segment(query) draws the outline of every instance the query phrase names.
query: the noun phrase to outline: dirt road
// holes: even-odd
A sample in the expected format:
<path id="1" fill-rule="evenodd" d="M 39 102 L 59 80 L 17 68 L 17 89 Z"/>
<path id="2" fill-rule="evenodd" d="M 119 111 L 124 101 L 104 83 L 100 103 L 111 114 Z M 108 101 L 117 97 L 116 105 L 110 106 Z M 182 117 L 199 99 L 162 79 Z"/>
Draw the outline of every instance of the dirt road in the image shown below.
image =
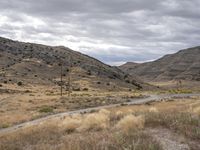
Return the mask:
<path id="1" fill-rule="evenodd" d="M 38 119 L 31 121 L 26 122 L 3 129 L 0 129 L 0 136 L 4 134 L 13 132 L 24 128 L 37 125 L 44 121 L 47 121 L 48 119 L 57 118 L 61 118 L 67 115 L 73 114 L 84 113 L 85 113 L 98 110 L 105 108 L 109 108 L 119 106 L 123 104 L 126 105 L 143 104 L 148 102 L 159 101 L 164 100 L 162 99 L 180 98 L 185 98 L 195 96 L 200 96 L 200 94 L 166 94 L 162 95 L 151 95 L 148 97 L 144 98 L 132 99 L 128 99 L 128 102 L 126 102 L 118 104 L 114 104 L 103 106 L 89 108 L 77 110 L 60 113 L 51 115 Z"/>

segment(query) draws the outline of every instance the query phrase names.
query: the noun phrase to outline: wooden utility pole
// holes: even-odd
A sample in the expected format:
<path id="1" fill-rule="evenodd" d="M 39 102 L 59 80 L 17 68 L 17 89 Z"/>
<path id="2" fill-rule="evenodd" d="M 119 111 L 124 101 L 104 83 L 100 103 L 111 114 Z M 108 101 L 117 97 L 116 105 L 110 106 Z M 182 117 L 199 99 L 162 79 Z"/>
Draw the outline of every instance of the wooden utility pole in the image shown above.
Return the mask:
<path id="1" fill-rule="evenodd" d="M 70 100 L 71 96 L 71 67 L 72 69 L 71 62 L 71 57 L 69 54 L 69 66 L 68 79 L 68 97 Z"/>
<path id="2" fill-rule="evenodd" d="M 182 85 L 182 81 L 180 80 L 178 80 L 177 83 L 177 88 L 178 90 L 181 89 Z"/>
<path id="3" fill-rule="evenodd" d="M 69 56 L 69 62 L 68 77 L 68 97 L 70 100 L 71 92 L 71 70 L 72 66 L 71 61 L 71 56 Z M 61 60 L 60 65 L 60 94 L 62 97 L 63 93 L 63 63 Z"/>
<path id="4" fill-rule="evenodd" d="M 63 81 L 62 77 L 63 73 L 63 65 L 61 61 L 60 66 L 61 67 L 60 70 L 61 68 L 60 73 L 61 73 L 60 76 L 60 88 L 61 86 L 60 93 L 61 97 L 63 94 Z"/>

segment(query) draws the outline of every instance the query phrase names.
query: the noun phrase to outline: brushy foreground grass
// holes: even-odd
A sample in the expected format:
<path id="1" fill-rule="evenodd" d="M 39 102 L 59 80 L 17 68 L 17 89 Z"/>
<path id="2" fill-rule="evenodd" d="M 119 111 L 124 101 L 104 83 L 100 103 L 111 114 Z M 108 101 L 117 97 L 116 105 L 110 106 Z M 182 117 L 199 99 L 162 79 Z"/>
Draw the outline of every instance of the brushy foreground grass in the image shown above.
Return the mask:
<path id="1" fill-rule="evenodd" d="M 33 150 L 70 150 L 107 150 L 105 149 L 114 150 L 124 149 L 133 150 L 131 149 L 140 150 L 161 150 L 160 145 L 153 140 L 150 136 L 141 132 L 133 132 L 127 135 L 115 131 L 112 132 L 108 130 L 104 130 L 96 132 L 88 132 L 68 134 L 69 133 L 59 131 L 54 127 L 49 127 L 47 128 L 43 128 L 20 134 L 16 136 L 10 136 L 9 138 L 1 140 L 0 148 L 3 150 L 24 150 L 28 149 Z"/>
<path id="2" fill-rule="evenodd" d="M 130 132 L 134 132 L 136 128 L 137 129 L 143 129 L 144 127 L 144 117 L 142 116 L 135 116 L 131 114 L 129 115 L 128 115 L 123 118 L 117 123 L 116 128 L 120 129 L 124 133 L 128 135 Z"/>
<path id="3" fill-rule="evenodd" d="M 105 150 L 107 149 L 112 150 L 127 149 L 142 150 L 146 149 L 153 150 L 161 150 L 161 146 L 148 135 L 148 134 L 141 132 L 144 127 L 144 116 L 135 116 L 132 114 L 127 115 L 111 114 L 110 111 L 104 110 L 100 110 L 99 112 L 91 113 L 91 114 L 67 116 L 59 121 L 49 121 L 44 124 L 34 128 L 29 128 L 19 132 L 1 137 L 0 138 L 0 149 L 5 150 L 24 150 L 28 149 L 33 150 L 52 150 L 56 149 L 71 150 Z"/>
<path id="4" fill-rule="evenodd" d="M 179 112 L 173 111 L 171 112 L 165 112 L 153 113 L 149 113 L 145 115 L 146 126 L 155 127 L 160 126 L 171 129 L 179 133 L 184 135 L 189 138 L 195 140 L 199 140 L 200 142 L 200 117 L 189 113 L 183 112 Z"/>
<path id="5" fill-rule="evenodd" d="M 131 109 L 127 111 L 117 110 L 99 110 L 101 111 L 87 114 L 77 114 L 69 116 L 66 116 L 57 120 L 49 120 L 38 126 L 33 128 L 27 128 L 21 131 L 20 131 L 0 137 L 0 149 L 5 150 L 24 150 L 28 149 L 33 150 L 105 150 L 117 150 L 121 149 L 134 150 L 161 150 L 162 148 L 159 143 L 152 138 L 152 136 L 145 132 L 145 128 L 156 128 L 158 127 L 167 128 L 184 136 L 189 140 L 200 141 L 200 124 L 199 101 L 191 102 L 175 102 L 171 101 L 169 102 L 159 103 L 158 105 L 150 104 L 152 105 L 134 106 L 133 105 L 132 110 L 130 106 L 123 106 L 124 110 Z M 134 107 L 143 108 L 140 110 L 134 111 Z"/>

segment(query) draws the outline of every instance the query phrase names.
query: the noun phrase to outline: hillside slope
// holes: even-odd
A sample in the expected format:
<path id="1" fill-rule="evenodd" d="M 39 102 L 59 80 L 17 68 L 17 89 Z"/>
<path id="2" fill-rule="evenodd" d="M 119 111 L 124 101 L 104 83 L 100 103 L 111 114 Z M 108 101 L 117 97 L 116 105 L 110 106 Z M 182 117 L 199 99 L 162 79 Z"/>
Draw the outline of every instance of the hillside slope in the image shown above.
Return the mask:
<path id="1" fill-rule="evenodd" d="M 174 54 L 167 55 L 155 61 L 146 63 L 138 64 L 133 63 L 133 64 L 128 63 L 121 66 L 119 68 L 128 73 L 140 76 L 143 79 L 147 81 L 152 81 L 152 80 L 156 81 L 173 80 L 181 79 L 184 80 L 192 80 L 199 81 L 200 79 L 200 47 L 195 47 L 183 50 L 182 50 Z"/>
<path id="2" fill-rule="evenodd" d="M 96 59 L 72 50 L 68 48 L 61 46 L 54 47 L 37 44 L 20 42 L 11 40 L 4 38 L 0 38 L 0 83 L 8 83 L 15 84 L 21 82 L 24 84 L 43 84 L 50 85 L 59 84 L 60 78 L 61 62 L 63 67 L 63 79 L 66 85 L 67 85 L 68 76 L 70 71 L 71 80 L 73 81 L 74 88 L 90 88 L 90 87 L 102 89 L 118 89 L 122 87 L 125 88 L 142 88 L 147 85 L 142 82 L 135 76 L 128 75 L 116 67 L 112 67 L 101 62 Z"/>

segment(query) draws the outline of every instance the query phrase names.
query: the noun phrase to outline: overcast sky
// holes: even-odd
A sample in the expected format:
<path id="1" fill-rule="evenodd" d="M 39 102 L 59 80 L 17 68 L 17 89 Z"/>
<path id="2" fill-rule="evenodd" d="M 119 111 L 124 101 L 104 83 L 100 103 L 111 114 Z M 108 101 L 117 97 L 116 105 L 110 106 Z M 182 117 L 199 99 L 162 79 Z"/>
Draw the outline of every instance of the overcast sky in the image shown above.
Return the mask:
<path id="1" fill-rule="evenodd" d="M 7 37 L 16 40 L 52 45 L 63 45 L 97 58 L 106 63 L 113 65 L 118 65 L 128 61 L 133 61 L 140 62 L 153 60 L 162 56 L 165 54 L 172 53 L 184 48 L 200 45 L 200 0 L 0 0 L 0 36 Z"/>

